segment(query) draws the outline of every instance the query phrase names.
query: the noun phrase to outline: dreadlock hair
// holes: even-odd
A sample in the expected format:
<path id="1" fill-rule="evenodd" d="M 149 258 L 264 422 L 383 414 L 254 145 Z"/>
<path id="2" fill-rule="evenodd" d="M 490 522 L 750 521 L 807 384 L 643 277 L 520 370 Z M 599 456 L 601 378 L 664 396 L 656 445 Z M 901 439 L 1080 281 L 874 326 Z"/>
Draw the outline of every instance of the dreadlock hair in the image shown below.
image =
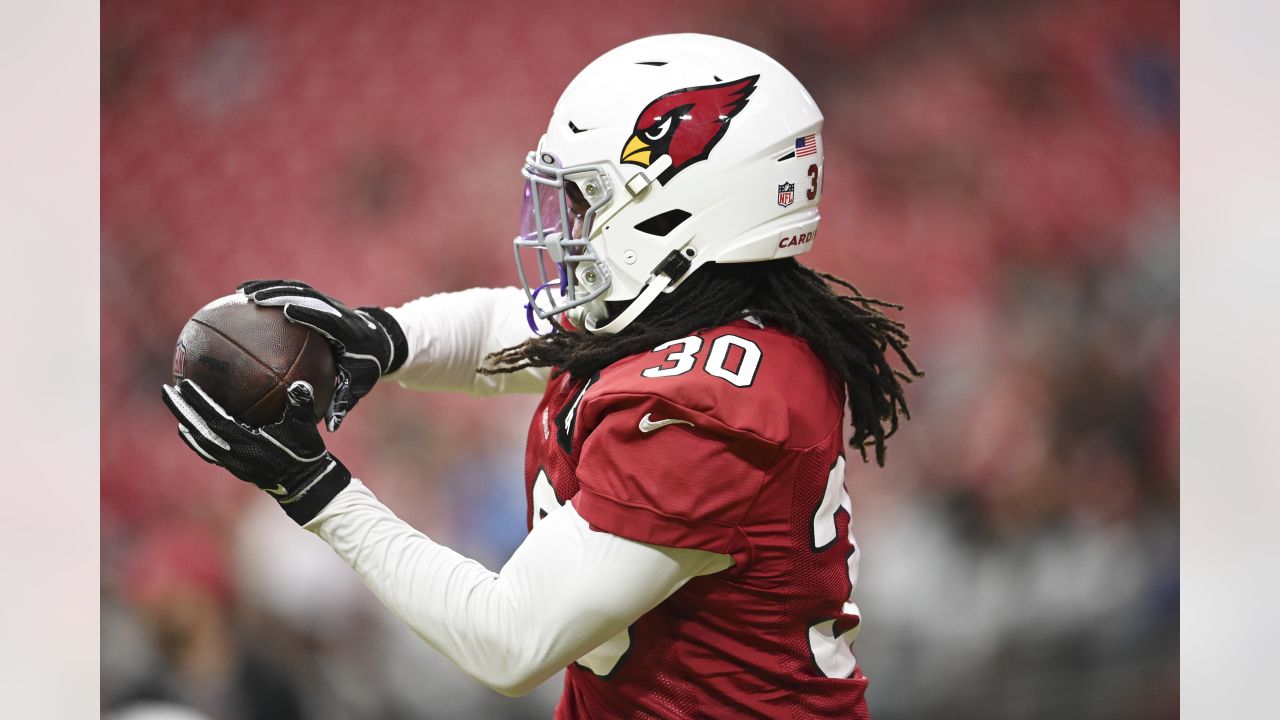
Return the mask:
<path id="1" fill-rule="evenodd" d="M 659 296 L 636 320 L 614 336 L 578 332 L 559 332 L 534 338 L 487 356 L 483 374 L 508 373 L 531 367 L 553 367 L 553 377 L 565 372 L 581 380 L 626 357 L 649 350 L 667 341 L 750 316 L 770 326 L 778 326 L 803 339 L 844 385 L 853 433 L 850 441 L 867 461 L 867 447 L 874 446 L 876 462 L 883 467 L 886 441 L 899 427 L 899 416 L 911 418 L 902 385 L 922 375 L 905 351 L 910 340 L 903 324 L 886 316 L 881 308 L 901 310 L 901 306 L 864 296 L 850 282 L 811 269 L 790 258 L 763 262 L 734 264 L 708 264 L 693 274 L 676 290 Z M 906 373 L 892 369 L 887 353 L 891 350 L 907 369 Z M 831 285 L 847 290 L 849 294 L 839 294 Z"/>

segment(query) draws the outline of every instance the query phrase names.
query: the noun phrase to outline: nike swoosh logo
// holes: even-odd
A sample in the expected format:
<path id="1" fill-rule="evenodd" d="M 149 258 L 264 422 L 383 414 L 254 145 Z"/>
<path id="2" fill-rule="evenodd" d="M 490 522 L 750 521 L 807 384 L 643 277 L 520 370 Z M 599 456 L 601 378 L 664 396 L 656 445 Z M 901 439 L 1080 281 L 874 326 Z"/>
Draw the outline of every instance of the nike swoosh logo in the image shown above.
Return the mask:
<path id="1" fill-rule="evenodd" d="M 287 489 L 281 484 L 277 484 L 276 488 L 265 488 L 266 492 L 279 496 L 283 496 L 287 494 Z"/>
<path id="2" fill-rule="evenodd" d="M 643 433 L 647 433 L 669 425 L 678 424 L 684 424 L 692 427 L 694 424 L 688 421 L 680 419 L 667 419 L 655 421 L 651 420 L 651 414 L 647 414 L 642 417 L 639 423 L 639 430 Z"/>

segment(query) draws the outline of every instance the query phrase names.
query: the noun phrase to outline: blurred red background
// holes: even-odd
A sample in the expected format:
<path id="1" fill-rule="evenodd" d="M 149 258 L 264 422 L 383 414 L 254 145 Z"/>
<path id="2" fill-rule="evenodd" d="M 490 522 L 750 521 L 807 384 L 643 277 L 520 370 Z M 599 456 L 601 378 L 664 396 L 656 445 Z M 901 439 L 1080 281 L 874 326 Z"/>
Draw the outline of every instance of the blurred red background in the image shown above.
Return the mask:
<path id="1" fill-rule="evenodd" d="M 540 136 L 558 94 L 578 70 L 605 50 L 642 35 L 688 30 L 732 37 L 772 54 L 807 85 L 827 117 L 824 222 L 808 264 L 847 277 L 869 294 L 905 303 L 915 357 L 929 374 L 909 392 L 914 418 L 891 444 L 887 469 L 851 465 L 848 480 L 865 557 L 858 595 L 867 624 L 854 650 L 871 681 L 870 704 L 876 718 L 1159 718 L 1177 713 L 1178 3 L 1153 1 L 1069 2 L 876 1 L 644 3 L 105 1 L 102 6 L 102 278 L 103 710 L 122 714 L 159 700 L 217 717 L 546 717 L 560 689 L 553 680 L 528 699 L 510 700 L 479 688 L 401 628 L 328 550 L 245 486 L 188 453 L 158 397 L 179 328 L 197 308 L 249 278 L 298 277 L 350 303 L 394 305 L 428 293 L 514 282 L 509 246 L 521 196 L 520 161 Z M 365 402 L 329 444 L 397 512 L 436 539 L 497 568 L 524 534 L 520 467 L 525 423 L 535 399 L 419 395 L 388 386 Z"/>

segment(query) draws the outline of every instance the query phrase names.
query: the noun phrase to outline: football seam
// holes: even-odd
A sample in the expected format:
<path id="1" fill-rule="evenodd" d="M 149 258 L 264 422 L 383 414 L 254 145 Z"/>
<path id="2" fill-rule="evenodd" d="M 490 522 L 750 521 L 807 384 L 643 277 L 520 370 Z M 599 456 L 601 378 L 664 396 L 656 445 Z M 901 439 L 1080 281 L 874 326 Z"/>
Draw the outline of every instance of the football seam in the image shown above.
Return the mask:
<path id="1" fill-rule="evenodd" d="M 243 412 L 244 415 L 248 415 L 268 398 L 279 388 L 283 386 L 284 381 L 296 366 L 306 349 L 310 341 L 312 333 L 306 333 L 302 344 L 297 355 L 286 370 L 283 376 L 278 377 L 277 381 L 252 405 Z M 286 405 L 288 401 L 286 398 Z"/>
<path id="2" fill-rule="evenodd" d="M 248 408 L 243 411 L 240 415 L 246 416 L 252 413 L 254 409 L 264 402 L 267 398 L 272 396 L 276 391 L 276 390 L 282 386 L 282 382 L 277 381 L 256 401 Z"/>
<path id="3" fill-rule="evenodd" d="M 304 335 L 304 340 L 300 347 L 297 355 L 286 370 L 280 381 L 282 384 L 286 378 L 287 379 L 301 359 L 311 339 L 312 333 L 309 332 Z"/>
<path id="4" fill-rule="evenodd" d="M 195 323 L 215 333 L 223 338 L 240 350 L 248 357 L 268 371 L 276 379 L 278 385 L 285 377 L 279 374 L 270 366 L 261 360 L 251 351 L 220 330 L 200 320 L 194 318 L 190 321 Z M 303 347 L 305 348 L 306 344 L 306 340 L 304 340 Z M 296 363 L 296 359 L 292 362 Z"/>

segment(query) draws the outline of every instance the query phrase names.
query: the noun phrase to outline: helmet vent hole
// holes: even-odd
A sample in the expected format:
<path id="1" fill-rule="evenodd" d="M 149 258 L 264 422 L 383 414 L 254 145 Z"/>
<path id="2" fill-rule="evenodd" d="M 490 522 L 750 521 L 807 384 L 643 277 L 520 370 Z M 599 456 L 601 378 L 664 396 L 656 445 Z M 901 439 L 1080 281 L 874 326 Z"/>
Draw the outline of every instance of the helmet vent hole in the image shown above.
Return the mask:
<path id="1" fill-rule="evenodd" d="M 638 65 L 643 65 L 657 67 L 666 66 L 664 65 L 669 64 L 665 61 L 644 61 L 635 63 Z"/>
<path id="2" fill-rule="evenodd" d="M 635 225 L 635 229 L 641 232 L 663 238 L 692 215 L 688 212 L 680 209 L 674 209 L 649 218 Z"/>

